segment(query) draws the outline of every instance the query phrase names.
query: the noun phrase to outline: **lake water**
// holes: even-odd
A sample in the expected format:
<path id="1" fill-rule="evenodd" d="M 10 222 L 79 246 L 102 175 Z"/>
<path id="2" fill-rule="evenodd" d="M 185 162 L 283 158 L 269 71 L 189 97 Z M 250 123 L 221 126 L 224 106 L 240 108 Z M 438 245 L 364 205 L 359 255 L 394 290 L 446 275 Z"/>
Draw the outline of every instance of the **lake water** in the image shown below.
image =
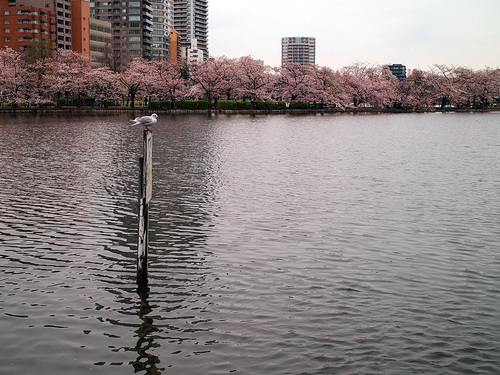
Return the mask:
<path id="1" fill-rule="evenodd" d="M 161 116 L 153 132 L 154 184 L 150 216 L 151 224 L 149 290 L 138 289 L 135 281 L 138 159 L 142 152 L 142 128 L 130 127 L 127 115 L 61 116 L 0 115 L 0 267 L 0 374 L 427 374 L 500 374 L 500 113 L 440 114 L 263 116 Z"/>

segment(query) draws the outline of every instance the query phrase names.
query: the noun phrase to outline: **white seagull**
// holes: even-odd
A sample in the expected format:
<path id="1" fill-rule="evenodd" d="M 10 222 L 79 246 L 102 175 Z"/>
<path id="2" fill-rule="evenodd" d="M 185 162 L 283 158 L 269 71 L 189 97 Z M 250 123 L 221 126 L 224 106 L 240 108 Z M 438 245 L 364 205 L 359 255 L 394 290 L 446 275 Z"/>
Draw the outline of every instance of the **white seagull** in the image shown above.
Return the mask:
<path id="1" fill-rule="evenodd" d="M 147 129 L 147 127 L 157 123 L 157 119 L 158 115 L 155 113 L 154 113 L 150 116 L 137 117 L 134 119 L 129 120 L 133 122 L 132 126 L 133 125 L 144 125 Z"/>

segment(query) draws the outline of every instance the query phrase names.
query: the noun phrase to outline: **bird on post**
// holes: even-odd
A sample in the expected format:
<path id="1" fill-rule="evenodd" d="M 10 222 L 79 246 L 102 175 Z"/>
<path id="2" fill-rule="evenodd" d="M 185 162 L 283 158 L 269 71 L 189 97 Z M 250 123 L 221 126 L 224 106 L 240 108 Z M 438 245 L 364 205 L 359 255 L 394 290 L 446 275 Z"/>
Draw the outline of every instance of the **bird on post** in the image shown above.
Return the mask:
<path id="1" fill-rule="evenodd" d="M 147 130 L 148 128 L 148 127 L 156 123 L 157 123 L 157 119 L 158 115 L 155 113 L 154 113 L 150 116 L 137 117 L 134 119 L 129 120 L 133 122 L 132 126 L 133 125 L 142 125 L 146 127 Z"/>

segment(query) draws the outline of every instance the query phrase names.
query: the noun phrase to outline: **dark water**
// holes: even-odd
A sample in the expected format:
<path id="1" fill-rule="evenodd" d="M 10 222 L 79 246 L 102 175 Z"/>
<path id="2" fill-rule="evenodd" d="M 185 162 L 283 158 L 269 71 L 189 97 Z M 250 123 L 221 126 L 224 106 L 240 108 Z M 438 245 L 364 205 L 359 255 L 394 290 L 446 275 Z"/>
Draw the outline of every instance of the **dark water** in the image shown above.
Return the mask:
<path id="1" fill-rule="evenodd" d="M 500 374 L 500 113 L 479 114 L 447 114 L 226 117 L 162 116 L 154 132 L 154 187 L 151 205 L 150 291 L 138 290 L 135 281 L 137 160 L 141 153 L 142 130 L 128 127 L 128 116 L 60 117 L 1 116 L 0 131 L 0 247 L 0 374 L 433 374 Z"/>

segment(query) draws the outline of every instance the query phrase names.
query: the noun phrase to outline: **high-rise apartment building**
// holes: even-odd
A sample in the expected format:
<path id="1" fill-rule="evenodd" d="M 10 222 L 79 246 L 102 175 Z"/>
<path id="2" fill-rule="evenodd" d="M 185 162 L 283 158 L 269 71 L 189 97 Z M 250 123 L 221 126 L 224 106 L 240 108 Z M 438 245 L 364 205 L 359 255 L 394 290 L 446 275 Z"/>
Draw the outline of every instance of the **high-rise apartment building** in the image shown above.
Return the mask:
<path id="1" fill-rule="evenodd" d="M 203 59 L 208 59 L 209 55 L 208 48 L 208 0 L 174 0 L 174 17 L 173 28 L 179 33 L 181 44 L 181 52 L 182 58 L 188 59 L 188 56 L 194 56 L 195 54 L 192 50 L 196 49 L 202 51 Z"/>
<path id="2" fill-rule="evenodd" d="M 311 64 L 315 64 L 315 51 L 316 39 L 313 37 L 283 37 L 282 40 L 282 65 L 285 65 L 289 63 L 297 63 L 303 65 Z"/>
<path id="3" fill-rule="evenodd" d="M 91 17 L 100 20 L 110 21 L 113 35 L 112 44 L 112 68 L 119 71 L 125 69 L 128 64 L 133 58 L 142 57 L 148 59 L 152 58 L 153 11 L 151 0 L 94 0 L 90 5 Z"/>
<path id="4" fill-rule="evenodd" d="M 152 21 L 153 21 L 152 44 L 152 58 L 156 60 L 160 60 L 168 58 L 170 55 L 170 35 L 173 25 L 173 0 L 151 0 L 153 11 L 153 16 Z"/>
<path id="5" fill-rule="evenodd" d="M 22 5 L 18 5 L 14 2 L 7 0 L 0 0 L 0 47 L 9 47 L 16 51 L 24 52 L 32 42 L 41 42 L 43 38 L 55 44 L 56 40 L 56 22 L 54 10 L 44 8 L 36 7 L 30 4 Z M 43 48 L 42 44 L 38 45 Z M 47 44 L 45 47 L 50 48 Z"/>
<path id="6" fill-rule="evenodd" d="M 2 7 L 4 16 L 6 11 L 10 11 L 6 8 L 14 7 L 37 8 L 44 12 L 55 12 L 56 29 L 55 34 L 56 40 L 55 47 L 63 49 L 71 50 L 72 48 L 71 0 L 10 0 Z M 36 41 L 37 37 L 33 36 L 32 38 Z M 23 39 L 27 40 L 27 36 Z M 18 37 L 19 38 L 23 38 L 24 36 Z M 16 30 L 18 29 L 16 24 Z"/>
<path id="7" fill-rule="evenodd" d="M 89 23 L 90 33 L 90 55 L 92 59 L 91 67 L 101 67 L 109 64 L 108 60 L 111 56 L 112 47 L 111 43 L 112 39 L 111 23 L 108 21 L 104 21 L 91 18 Z"/>
<path id="8" fill-rule="evenodd" d="M 70 50 L 72 49 L 72 27 L 71 4 L 71 0 L 54 0 L 56 14 L 57 32 L 57 43 L 56 47 L 58 48 Z M 49 8 L 48 1 L 44 0 L 36 0 L 37 2 L 44 3 L 46 8 Z M 33 3 L 33 0 L 29 1 Z"/>
<path id="9" fill-rule="evenodd" d="M 57 39 L 56 46 L 57 48 L 71 50 L 72 48 L 72 19 L 71 10 L 72 0 L 15 0 L 16 3 L 26 5 L 53 10 L 56 12 L 56 21 L 57 27 L 56 31 Z M 9 4 L 14 3 L 10 0 L 9 0 Z"/>
<path id="10" fill-rule="evenodd" d="M 393 75 L 397 77 L 399 81 L 402 81 L 406 79 L 406 66 L 401 64 L 391 64 L 393 65 L 388 65 L 388 67 L 392 73 Z"/>

